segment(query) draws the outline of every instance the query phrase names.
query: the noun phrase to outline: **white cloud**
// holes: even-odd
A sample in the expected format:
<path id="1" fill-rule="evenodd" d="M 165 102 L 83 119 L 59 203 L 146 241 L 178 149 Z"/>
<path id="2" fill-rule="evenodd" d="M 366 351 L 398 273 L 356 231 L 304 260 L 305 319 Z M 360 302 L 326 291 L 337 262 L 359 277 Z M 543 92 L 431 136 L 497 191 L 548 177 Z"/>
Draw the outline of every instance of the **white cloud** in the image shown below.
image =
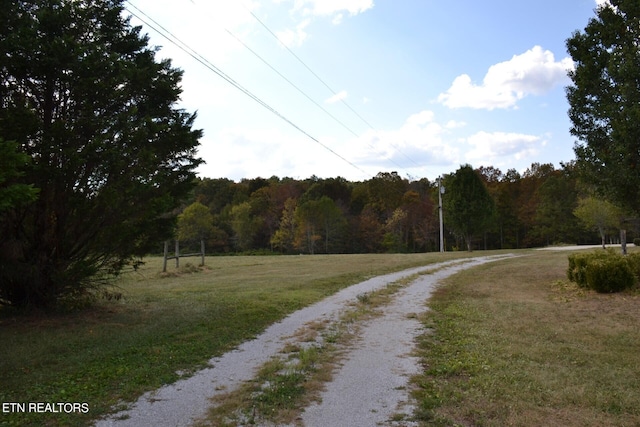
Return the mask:
<path id="1" fill-rule="evenodd" d="M 307 39 L 308 35 L 306 31 L 306 27 L 311 23 L 310 19 L 306 19 L 296 25 L 295 30 L 289 29 L 284 30 L 276 32 L 278 38 L 285 46 L 289 47 L 300 46 Z"/>
<path id="2" fill-rule="evenodd" d="M 346 14 L 353 16 L 360 14 L 370 9 L 374 6 L 373 0 L 293 0 L 293 7 L 290 11 L 291 17 L 296 21 L 302 18 L 302 21 L 295 26 L 295 29 L 287 29 L 276 32 L 277 36 L 287 47 L 300 46 L 307 39 L 308 34 L 305 30 L 314 18 L 331 18 L 331 22 L 336 26 L 342 23 Z M 275 0 L 277 4 L 284 3 L 284 0 Z"/>
<path id="3" fill-rule="evenodd" d="M 369 130 L 357 139 L 346 144 L 347 154 L 358 164 L 364 164 L 377 172 L 383 170 L 411 171 L 411 173 L 421 176 L 434 175 L 432 168 L 437 165 L 444 165 L 457 164 L 459 157 L 459 152 L 458 148 L 446 143 L 443 138 L 449 131 L 435 121 L 433 112 L 425 110 L 410 116 L 400 128 L 389 130 Z"/>
<path id="4" fill-rule="evenodd" d="M 495 166 L 512 165 L 517 161 L 524 160 L 530 157 L 535 156 L 546 143 L 541 137 L 532 135 L 513 133 L 496 132 L 490 133 L 481 131 L 467 138 L 468 144 L 475 148 L 466 153 L 466 158 L 468 162 L 484 165 L 491 165 Z"/>
<path id="5" fill-rule="evenodd" d="M 462 138 L 455 134 L 465 123 L 449 121 L 445 124 L 438 123 L 433 112 L 425 110 L 409 116 L 399 128 L 384 130 L 368 130 L 358 137 L 345 140 L 328 135 L 316 136 L 322 144 L 353 164 L 347 163 L 321 145 L 294 131 L 284 131 L 269 127 L 249 128 L 242 126 L 227 128 L 212 136 L 204 135 L 199 154 L 209 162 L 199 167 L 198 171 L 202 176 L 215 177 L 223 176 L 238 180 L 242 178 L 279 176 L 283 177 L 306 178 L 314 174 L 321 177 L 342 176 L 351 180 L 368 179 L 381 171 L 396 171 L 404 177 L 426 177 L 433 179 L 439 175 L 455 170 L 460 164 L 469 163 L 476 167 L 489 165 L 501 168 L 511 168 L 529 164 L 537 159 L 550 136 L 540 136 L 517 133 L 493 132 L 482 131 Z"/>
<path id="6" fill-rule="evenodd" d="M 315 174 L 324 177 L 350 174 L 362 180 L 361 173 L 348 164 L 305 136 L 295 131 L 283 131 L 273 127 L 249 128 L 244 126 L 225 128 L 212 137 L 205 136 L 201 141 L 199 155 L 208 161 L 197 169 L 200 176 L 215 177 L 226 177 L 236 180 L 255 177 L 286 176 L 303 179 Z M 334 149 L 332 141 L 320 138 L 322 143 Z M 341 153 L 339 148 L 335 151 Z"/>
<path id="7" fill-rule="evenodd" d="M 439 95 L 438 101 L 451 108 L 471 108 L 492 110 L 498 108 L 511 108 L 516 107 L 517 102 L 528 95 L 540 95 L 567 80 L 567 71 L 573 67 L 572 59 L 568 58 L 556 62 L 553 53 L 548 50 L 544 50 L 538 45 L 520 55 L 514 55 L 511 60 L 491 66 L 480 85 L 474 84 L 469 76 L 465 74 L 458 76 L 447 91 Z"/>
<path id="8" fill-rule="evenodd" d="M 434 116 L 434 112 L 425 110 L 418 113 L 412 115 L 406 120 L 405 127 L 409 127 L 414 128 L 426 125 L 433 122 Z"/>
<path id="9" fill-rule="evenodd" d="M 346 90 L 345 90 L 340 91 L 340 92 L 325 100 L 325 103 L 330 104 L 332 104 L 340 101 L 346 99 L 348 94 Z"/>
<path id="10" fill-rule="evenodd" d="M 447 122 L 445 126 L 448 129 L 454 129 L 461 128 L 466 126 L 466 122 L 451 120 Z"/>
<path id="11" fill-rule="evenodd" d="M 317 16 L 333 16 L 347 11 L 352 16 L 362 13 L 374 6 L 373 0 L 295 0 L 294 5 L 294 10 L 300 11 L 304 14 L 311 14 Z"/>

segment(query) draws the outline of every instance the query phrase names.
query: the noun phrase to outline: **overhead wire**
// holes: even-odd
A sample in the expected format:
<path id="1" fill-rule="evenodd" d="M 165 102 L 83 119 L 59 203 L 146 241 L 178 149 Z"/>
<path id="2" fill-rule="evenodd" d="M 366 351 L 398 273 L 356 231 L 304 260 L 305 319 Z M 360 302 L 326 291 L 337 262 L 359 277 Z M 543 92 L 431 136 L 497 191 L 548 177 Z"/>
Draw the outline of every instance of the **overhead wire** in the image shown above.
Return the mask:
<path id="1" fill-rule="evenodd" d="M 253 49 L 227 28 L 224 28 L 226 32 L 263 63 L 295 89 L 327 115 L 339 124 L 355 137 L 359 139 L 360 135 L 335 116 L 284 75 Z M 380 152 L 369 142 L 365 141 L 369 148 L 375 151 L 392 163 L 399 169 L 404 169 L 399 163 Z M 290 52 L 318 79 L 335 95 L 337 95 L 325 82 L 285 45 Z M 355 114 L 371 128 L 374 128 L 354 110 L 342 99 L 340 100 Z M 268 27 L 264 24 L 254 15 L 254 16 L 270 33 L 274 35 Z M 189 0 L 193 5 L 197 5 L 194 0 Z M 243 3 L 243 7 L 251 13 L 245 6 Z M 410 179 L 414 178 L 407 173 Z"/>
<path id="2" fill-rule="evenodd" d="M 238 37 L 228 29 L 224 29 L 227 33 L 241 44 L 268 67 L 293 87 L 300 93 L 334 120 L 353 135 L 358 137 L 359 135 L 336 117 L 327 110 L 290 80 L 268 62 Z"/>
<path id="3" fill-rule="evenodd" d="M 137 11 L 137 13 L 126 7 L 125 10 L 181 50 L 205 67 L 210 70 L 254 101 L 319 145 L 365 175 L 371 177 L 371 174 L 365 171 L 354 163 L 350 161 L 322 142 L 310 134 L 287 117 L 237 82 L 180 39 L 159 23 L 152 18 L 130 1 L 126 0 L 127 4 Z M 139 15 L 143 15 L 146 19 L 143 18 Z M 150 20 L 155 26 L 149 23 Z"/>
<path id="4" fill-rule="evenodd" d="M 274 38 L 305 68 L 323 85 L 335 96 L 339 94 L 330 86 L 315 72 L 285 43 L 251 10 L 241 1 L 242 5 L 253 18 Z M 365 119 L 341 97 L 339 97 L 340 101 L 354 114 L 365 124 L 372 130 L 376 130 L 374 126 L 372 125 Z M 417 162 L 403 152 L 397 145 L 392 142 L 391 145 L 400 153 L 417 167 L 422 168 Z M 370 148 L 375 149 L 371 145 Z"/>

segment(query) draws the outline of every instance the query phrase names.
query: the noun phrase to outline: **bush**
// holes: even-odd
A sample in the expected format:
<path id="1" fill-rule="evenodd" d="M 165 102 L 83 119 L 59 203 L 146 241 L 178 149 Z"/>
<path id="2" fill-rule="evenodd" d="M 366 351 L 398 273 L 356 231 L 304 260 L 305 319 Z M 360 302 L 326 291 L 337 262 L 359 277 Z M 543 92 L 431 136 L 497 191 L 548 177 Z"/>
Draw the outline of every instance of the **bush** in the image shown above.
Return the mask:
<path id="1" fill-rule="evenodd" d="M 634 246 L 640 246 L 640 238 L 634 238 L 633 241 Z"/>
<path id="2" fill-rule="evenodd" d="M 586 268 L 588 261 L 592 254 L 575 253 L 568 256 L 569 264 L 567 275 L 569 280 L 575 282 L 578 286 L 587 288 L 586 275 Z"/>
<path id="3" fill-rule="evenodd" d="M 632 253 L 626 256 L 627 262 L 628 262 L 632 272 L 635 276 L 636 277 L 636 281 L 640 280 L 640 253 Z"/>
<path id="4" fill-rule="evenodd" d="M 569 257 L 569 265 L 567 273 L 569 279 L 582 287 L 592 289 L 601 293 L 605 293 L 618 292 L 629 288 L 635 285 L 640 274 L 640 254 L 634 254 L 625 257 L 610 250 L 584 254 L 571 254 Z"/>
<path id="5" fill-rule="evenodd" d="M 603 293 L 619 292 L 633 286 L 636 280 L 629 264 L 625 258 L 620 255 L 615 257 L 609 257 L 593 260 L 587 265 L 586 272 L 586 278 L 588 287 L 598 292 Z"/>

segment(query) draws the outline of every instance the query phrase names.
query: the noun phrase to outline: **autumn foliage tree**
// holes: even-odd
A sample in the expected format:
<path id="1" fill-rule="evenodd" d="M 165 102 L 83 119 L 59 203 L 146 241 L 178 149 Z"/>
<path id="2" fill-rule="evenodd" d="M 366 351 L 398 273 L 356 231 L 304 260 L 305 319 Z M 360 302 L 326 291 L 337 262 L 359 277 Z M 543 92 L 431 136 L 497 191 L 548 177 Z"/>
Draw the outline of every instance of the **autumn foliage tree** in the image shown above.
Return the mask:
<path id="1" fill-rule="evenodd" d="M 0 303 L 16 306 L 52 307 L 63 301 L 82 296 L 172 235 L 175 219 L 170 214 L 193 187 L 195 169 L 201 161 L 195 156 L 201 131 L 192 129 L 195 116 L 175 107 L 180 95 L 181 71 L 172 67 L 169 60 L 156 61 L 156 49 L 148 47 L 148 39 L 123 16 L 122 0 L 17 0 L 3 2 L 0 17 L 0 139 L 15 142 L 18 152 L 30 161 L 25 165 L 21 160 L 20 177 L 12 177 L 13 183 L 38 189 L 37 198 L 31 203 L 12 207 L 0 213 Z"/>
<path id="2" fill-rule="evenodd" d="M 192 197 L 208 207 L 214 218 L 214 224 L 220 232 L 215 251 L 228 252 L 234 245 L 236 250 L 280 253 L 289 254 L 411 252 L 435 251 L 439 249 L 438 191 L 436 183 L 425 178 L 415 181 L 404 180 L 396 173 L 384 172 L 364 181 L 350 182 L 340 177 L 324 179 L 316 176 L 300 180 L 290 178 L 246 179 L 236 182 L 225 179 L 201 179 Z M 585 229 L 573 214 L 580 194 L 573 163 L 565 164 L 558 170 L 551 164 L 532 163 L 522 174 L 511 168 L 504 173 L 495 167 L 463 168 L 473 172 L 483 186 L 469 193 L 467 187 L 447 186 L 444 202 L 455 200 L 463 206 L 459 211 L 445 205 L 445 241 L 448 251 L 468 242 L 453 221 L 457 212 L 463 213 L 475 203 L 474 197 L 486 190 L 489 215 L 469 240 L 477 247 L 490 249 L 535 247 L 559 242 L 594 243 L 599 240 L 593 229 Z M 236 244 L 244 229 L 251 237 L 242 248 Z"/>

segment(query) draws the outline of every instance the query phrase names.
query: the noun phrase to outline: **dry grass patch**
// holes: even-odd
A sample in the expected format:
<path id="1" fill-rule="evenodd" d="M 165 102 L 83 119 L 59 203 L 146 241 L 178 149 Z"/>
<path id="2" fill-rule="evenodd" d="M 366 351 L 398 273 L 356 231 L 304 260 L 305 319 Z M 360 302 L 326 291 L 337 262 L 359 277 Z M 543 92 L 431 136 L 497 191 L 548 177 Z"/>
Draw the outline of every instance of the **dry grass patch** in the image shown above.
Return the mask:
<path id="1" fill-rule="evenodd" d="M 434 330 L 422 338 L 420 347 L 426 373 L 415 381 L 421 390 L 417 393 L 420 404 L 417 416 L 426 425 L 503 426 L 558 425 L 569 426 L 640 425 L 640 391 L 636 385 L 640 374 L 640 309 L 640 296 L 637 291 L 611 295 L 604 295 L 578 289 L 566 281 L 567 253 L 533 252 L 528 256 L 484 265 L 453 276 L 433 296 L 430 303 L 432 311 L 426 315 L 425 324 Z"/>

